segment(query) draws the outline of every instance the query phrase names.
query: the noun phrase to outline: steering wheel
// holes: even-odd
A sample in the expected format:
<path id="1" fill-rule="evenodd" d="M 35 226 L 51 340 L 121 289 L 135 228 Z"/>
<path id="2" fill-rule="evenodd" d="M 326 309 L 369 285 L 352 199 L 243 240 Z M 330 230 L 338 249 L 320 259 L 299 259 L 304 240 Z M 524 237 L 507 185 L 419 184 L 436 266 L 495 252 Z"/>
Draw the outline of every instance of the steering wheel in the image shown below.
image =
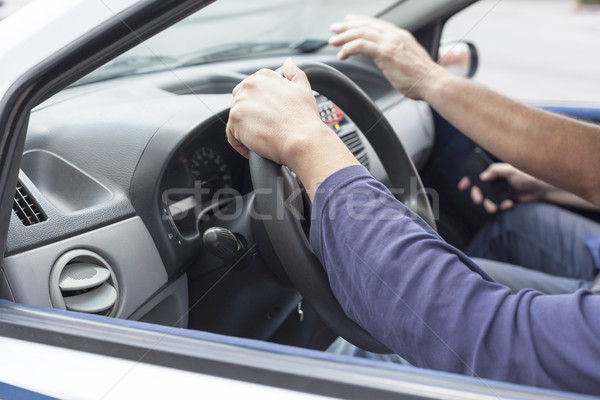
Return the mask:
<path id="1" fill-rule="evenodd" d="M 290 173 L 288 169 L 254 153 L 250 153 L 249 162 L 252 181 L 256 193 L 255 208 L 262 215 L 274 215 L 270 218 L 263 218 L 264 227 L 279 260 L 291 281 L 323 320 L 335 333 L 357 346 L 370 352 L 385 353 L 391 352 L 346 315 L 332 291 L 323 267 L 312 250 L 307 236 L 306 221 L 311 217 L 303 218 L 304 205 L 301 196 L 293 196 L 300 191 L 298 182 Z M 362 89 L 338 70 L 321 63 L 306 63 L 299 66 L 306 74 L 314 91 L 324 95 L 340 107 L 366 136 L 382 163 L 393 186 L 399 188 L 409 188 L 417 182 L 417 192 L 405 190 L 397 198 L 435 228 L 435 218 L 417 171 L 395 132 L 379 109 Z"/>

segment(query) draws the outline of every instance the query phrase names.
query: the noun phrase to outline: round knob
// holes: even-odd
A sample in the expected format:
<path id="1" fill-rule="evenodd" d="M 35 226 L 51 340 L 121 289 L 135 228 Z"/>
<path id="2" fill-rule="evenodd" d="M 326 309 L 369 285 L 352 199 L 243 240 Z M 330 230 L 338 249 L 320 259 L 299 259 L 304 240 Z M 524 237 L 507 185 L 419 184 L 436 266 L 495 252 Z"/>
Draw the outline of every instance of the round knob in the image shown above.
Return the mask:
<path id="1" fill-rule="evenodd" d="M 212 227 L 205 231 L 203 235 L 203 242 L 206 249 L 215 256 L 222 259 L 228 263 L 233 264 L 245 256 L 246 250 L 244 245 L 232 232 L 224 228 L 218 227 Z"/>

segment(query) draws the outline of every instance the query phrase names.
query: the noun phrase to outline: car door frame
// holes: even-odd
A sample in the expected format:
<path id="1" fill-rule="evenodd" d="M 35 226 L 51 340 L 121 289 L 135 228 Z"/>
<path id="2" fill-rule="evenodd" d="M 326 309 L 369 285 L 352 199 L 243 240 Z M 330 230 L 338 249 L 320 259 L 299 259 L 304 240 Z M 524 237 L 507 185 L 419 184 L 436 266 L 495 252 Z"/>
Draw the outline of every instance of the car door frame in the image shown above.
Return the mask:
<path id="1" fill-rule="evenodd" d="M 142 354 L 152 354 L 143 362 L 214 376 L 224 377 L 309 393 L 340 397 L 353 397 L 362 393 L 365 397 L 424 398 L 461 398 L 484 394 L 494 397 L 500 392 L 507 398 L 562 398 L 560 393 L 416 369 L 409 372 L 357 365 L 348 359 L 348 364 L 336 363 L 334 371 L 326 372 L 331 365 L 323 360 L 288 355 L 266 350 L 258 352 L 280 368 L 266 373 L 260 357 L 242 357 L 247 363 L 242 374 L 237 372 L 244 349 L 230 345 L 215 354 L 213 342 L 206 340 L 191 341 L 183 337 L 166 333 L 161 334 L 161 349 L 148 348 L 149 337 L 157 334 L 145 325 L 122 326 L 107 320 L 91 321 L 66 315 L 54 310 L 32 309 L 16 304 L 1 304 L 0 309 L 0 343 L 9 339 L 24 340 L 62 349 L 76 350 L 94 354 L 139 361 Z M 41 34 L 37 36 L 13 26 L 15 32 L 16 46 L 27 41 L 38 41 L 49 53 L 21 60 L 15 59 L 12 69 L 14 80 L 6 79 L 0 89 L 0 250 L 4 250 L 30 110 L 60 90 L 106 62 L 168 26 L 212 2 L 192 0 L 146 0 L 123 2 L 104 0 L 82 0 L 73 11 L 67 5 L 68 1 L 49 2 L 38 0 L 23 14 L 22 19 L 51 7 L 65 7 L 65 12 L 53 27 L 60 26 L 61 34 L 54 38 Z M 114 16 L 101 21 L 81 12 L 85 5 L 111 4 Z M 94 28 L 81 35 L 81 25 L 87 17 Z M 0 52 L 0 56 L 8 57 L 18 51 L 9 46 Z M 73 28 L 67 23 L 69 18 L 81 18 Z M 8 29 L 3 26 L 0 32 L 6 34 Z M 0 284 L 8 286 L 4 278 Z"/>

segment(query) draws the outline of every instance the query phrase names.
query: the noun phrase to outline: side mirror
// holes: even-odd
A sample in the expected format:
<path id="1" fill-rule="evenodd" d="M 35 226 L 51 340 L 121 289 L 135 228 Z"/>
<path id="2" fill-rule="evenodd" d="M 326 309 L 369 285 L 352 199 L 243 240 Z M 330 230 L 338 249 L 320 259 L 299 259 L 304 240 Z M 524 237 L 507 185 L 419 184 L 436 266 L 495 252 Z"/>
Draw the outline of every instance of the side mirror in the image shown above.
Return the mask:
<path id="1" fill-rule="evenodd" d="M 477 49 L 473 43 L 462 41 L 457 41 L 441 44 L 438 53 L 438 62 L 439 64 L 457 75 L 465 77 L 473 77 L 477 71 L 479 60 Z"/>

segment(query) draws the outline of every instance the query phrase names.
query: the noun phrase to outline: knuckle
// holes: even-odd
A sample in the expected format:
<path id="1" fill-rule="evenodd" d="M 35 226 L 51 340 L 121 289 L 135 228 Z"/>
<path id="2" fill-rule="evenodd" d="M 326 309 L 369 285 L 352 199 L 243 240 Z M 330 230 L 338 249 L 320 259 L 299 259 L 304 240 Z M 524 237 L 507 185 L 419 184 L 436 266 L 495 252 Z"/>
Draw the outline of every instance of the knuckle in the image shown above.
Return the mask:
<path id="1" fill-rule="evenodd" d="M 380 46 L 380 51 L 381 55 L 385 58 L 393 58 L 397 49 L 397 46 L 390 42 L 386 42 L 381 45 Z"/>
<path id="2" fill-rule="evenodd" d="M 358 38 L 355 42 L 355 45 L 357 49 L 361 49 L 365 47 L 366 46 L 368 42 L 366 39 L 362 38 Z"/>
<path id="3" fill-rule="evenodd" d="M 243 81 L 239 82 L 233 89 L 232 92 L 234 95 L 240 91 L 243 86 Z"/>
<path id="4" fill-rule="evenodd" d="M 270 76 L 275 72 L 269 69 L 263 68 L 259 70 L 254 74 L 254 75 L 258 77 L 266 77 Z"/>
<path id="5" fill-rule="evenodd" d="M 239 109 L 239 106 L 235 105 L 231 107 L 229 114 L 229 118 L 228 127 L 230 127 L 232 123 L 233 124 L 238 123 L 241 121 L 241 113 Z"/>
<path id="6" fill-rule="evenodd" d="M 245 92 L 246 91 L 253 89 L 256 85 L 255 83 L 256 79 L 256 76 L 253 75 L 245 79 L 242 83 L 241 90 L 242 88 Z"/>
<path id="7" fill-rule="evenodd" d="M 349 54 L 351 54 L 352 51 L 355 47 L 355 43 L 353 42 L 349 42 L 345 44 L 344 44 L 340 50 L 340 55 L 344 55 L 345 56 Z"/>
<path id="8" fill-rule="evenodd" d="M 228 135 L 227 138 L 227 140 L 230 146 L 235 147 L 239 146 L 239 141 L 232 135 Z"/>
<path id="9" fill-rule="evenodd" d="M 366 27 L 362 26 L 354 29 L 354 36 L 358 38 L 361 38 L 367 36 L 368 32 L 368 30 Z"/>

